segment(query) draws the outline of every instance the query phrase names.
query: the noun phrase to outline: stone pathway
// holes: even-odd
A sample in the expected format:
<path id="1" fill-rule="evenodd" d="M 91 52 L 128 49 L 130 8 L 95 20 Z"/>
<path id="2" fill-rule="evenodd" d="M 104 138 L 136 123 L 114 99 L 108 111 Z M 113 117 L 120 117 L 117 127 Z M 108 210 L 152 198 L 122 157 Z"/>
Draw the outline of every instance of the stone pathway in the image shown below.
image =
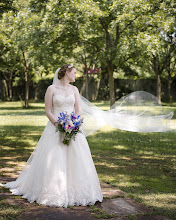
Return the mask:
<path id="1" fill-rule="evenodd" d="M 22 212 L 18 219 L 21 220 L 81 220 L 93 220 L 100 219 L 123 220 L 128 220 L 132 219 L 137 220 L 169 220 L 166 217 L 153 215 L 151 210 L 131 199 L 126 197 L 125 193 L 120 190 L 113 187 L 105 183 L 101 183 L 101 186 L 104 199 L 102 203 L 98 202 L 93 206 L 87 206 L 85 207 L 81 206 L 75 207 L 77 206 L 66 208 L 55 208 L 39 205 L 35 203 L 30 203 L 25 199 L 23 199 L 18 196 L 14 196 L 9 192 L 1 193 L 0 197 L 5 197 L 7 202 L 12 205 L 18 205 L 24 207 L 24 212 Z M 4 181 L 4 179 L 0 178 L 0 183 L 6 182 L 7 180 Z M 9 181 L 13 180 L 8 180 Z"/>

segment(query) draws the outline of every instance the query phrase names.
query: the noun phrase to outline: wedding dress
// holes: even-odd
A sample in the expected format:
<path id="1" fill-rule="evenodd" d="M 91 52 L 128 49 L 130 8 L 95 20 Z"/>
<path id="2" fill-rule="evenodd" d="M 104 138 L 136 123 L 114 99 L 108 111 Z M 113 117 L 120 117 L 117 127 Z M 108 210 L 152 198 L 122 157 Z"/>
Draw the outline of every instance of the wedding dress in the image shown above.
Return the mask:
<path id="1" fill-rule="evenodd" d="M 78 205 L 86 206 L 95 204 L 96 200 L 102 202 L 103 198 L 97 173 L 92 159 L 90 150 L 86 139 L 83 133 L 77 133 L 75 140 L 71 139 L 69 146 L 63 144 L 63 134 L 59 132 L 56 132 L 56 128 L 49 120 L 35 149 L 29 158 L 24 168 L 16 180 L 15 181 L 0 185 L 10 189 L 13 195 L 20 195 L 31 203 L 35 201 L 39 204 L 55 207 L 64 207 Z M 53 113 L 57 118 L 60 112 L 65 111 L 68 113 L 74 112 L 74 108 L 75 98 L 74 94 L 68 94 L 64 97 L 64 93 L 58 93 L 53 96 Z"/>

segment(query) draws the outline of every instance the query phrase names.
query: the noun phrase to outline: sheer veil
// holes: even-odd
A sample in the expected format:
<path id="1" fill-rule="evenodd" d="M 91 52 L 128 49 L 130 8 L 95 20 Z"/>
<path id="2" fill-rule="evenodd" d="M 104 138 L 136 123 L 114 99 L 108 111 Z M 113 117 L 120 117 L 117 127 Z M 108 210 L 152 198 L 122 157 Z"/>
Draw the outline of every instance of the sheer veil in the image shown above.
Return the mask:
<path id="1" fill-rule="evenodd" d="M 137 91 L 129 94 L 119 99 L 116 103 L 111 106 L 110 110 L 104 111 L 99 108 L 89 101 L 84 97 L 80 95 L 81 105 L 81 115 L 84 119 L 84 122 L 82 128 L 84 135 L 87 136 L 93 133 L 101 128 L 106 125 L 109 125 L 115 128 L 122 130 L 130 131 L 135 132 L 163 132 L 167 131 L 172 130 L 170 123 L 171 119 L 173 116 L 173 112 L 165 109 L 159 103 L 157 97 L 145 91 Z M 53 84 L 55 84 L 59 81 L 58 77 L 58 73 L 60 69 L 59 67 L 55 73 L 53 80 Z"/>

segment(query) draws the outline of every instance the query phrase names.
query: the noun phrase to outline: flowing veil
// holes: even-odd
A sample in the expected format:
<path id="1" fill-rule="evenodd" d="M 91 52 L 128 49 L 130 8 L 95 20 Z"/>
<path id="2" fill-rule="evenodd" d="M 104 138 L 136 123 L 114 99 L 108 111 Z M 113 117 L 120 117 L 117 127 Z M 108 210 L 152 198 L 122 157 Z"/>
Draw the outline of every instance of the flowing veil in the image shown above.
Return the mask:
<path id="1" fill-rule="evenodd" d="M 145 91 L 136 91 L 124 96 L 117 101 L 111 106 L 110 110 L 104 111 L 99 108 L 89 101 L 84 97 L 80 95 L 81 103 L 81 115 L 84 119 L 84 124 L 83 122 L 82 128 L 84 135 L 87 136 L 93 133 L 106 125 L 109 125 L 115 128 L 122 130 L 130 131 L 135 132 L 163 132 L 167 131 L 172 130 L 170 124 L 170 120 L 173 116 L 173 111 L 165 110 L 159 102 L 157 97 Z M 59 81 L 58 77 L 58 73 L 60 69 L 59 67 L 55 73 L 53 80 L 53 85 Z"/>

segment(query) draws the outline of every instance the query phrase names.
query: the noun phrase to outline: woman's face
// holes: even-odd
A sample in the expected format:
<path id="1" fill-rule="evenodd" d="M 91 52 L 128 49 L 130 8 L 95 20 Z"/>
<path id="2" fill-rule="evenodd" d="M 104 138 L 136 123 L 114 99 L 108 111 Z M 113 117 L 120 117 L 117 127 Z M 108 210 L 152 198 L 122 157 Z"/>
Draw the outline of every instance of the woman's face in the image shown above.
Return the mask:
<path id="1" fill-rule="evenodd" d="M 76 69 L 74 68 L 69 72 L 67 72 L 68 78 L 70 82 L 75 82 L 76 74 Z"/>

